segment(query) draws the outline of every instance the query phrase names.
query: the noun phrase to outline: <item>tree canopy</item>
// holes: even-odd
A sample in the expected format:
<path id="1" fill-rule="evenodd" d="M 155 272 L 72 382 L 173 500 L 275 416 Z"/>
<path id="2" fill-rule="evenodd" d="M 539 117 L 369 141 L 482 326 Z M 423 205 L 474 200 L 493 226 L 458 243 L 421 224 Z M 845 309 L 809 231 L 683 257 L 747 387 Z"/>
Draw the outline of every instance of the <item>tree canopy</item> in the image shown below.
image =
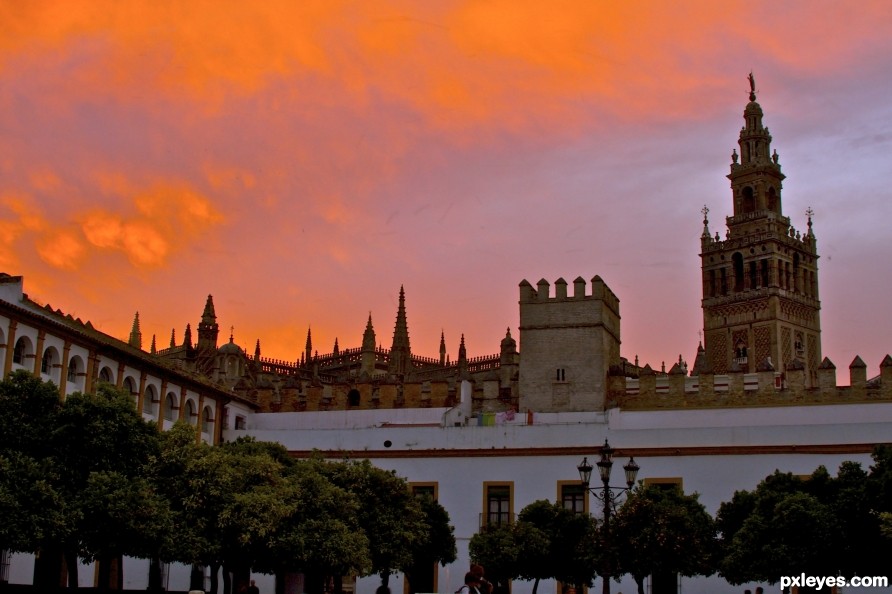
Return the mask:
<path id="1" fill-rule="evenodd" d="M 638 587 L 639 594 L 644 594 L 644 580 L 648 575 L 678 573 L 685 576 L 713 574 L 713 554 L 716 542 L 716 531 L 713 519 L 699 501 L 697 494 L 685 495 L 677 485 L 667 489 L 660 485 L 643 486 L 631 492 L 613 520 L 611 538 L 616 555 L 620 573 L 632 575 Z"/>

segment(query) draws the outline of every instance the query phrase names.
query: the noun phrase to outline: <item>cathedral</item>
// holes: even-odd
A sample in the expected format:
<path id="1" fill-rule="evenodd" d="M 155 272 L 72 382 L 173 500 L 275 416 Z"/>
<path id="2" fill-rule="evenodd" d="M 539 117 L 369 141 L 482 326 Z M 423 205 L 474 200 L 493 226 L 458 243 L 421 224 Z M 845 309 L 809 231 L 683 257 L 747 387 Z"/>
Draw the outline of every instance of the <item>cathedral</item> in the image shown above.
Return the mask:
<path id="1" fill-rule="evenodd" d="M 737 490 L 752 489 L 774 469 L 806 476 L 822 464 L 832 472 L 845 460 L 868 465 L 875 445 L 892 442 L 892 360 L 887 354 L 873 374 L 859 356 L 848 363 L 848 382 L 839 385 L 835 363 L 822 357 L 816 238 L 811 210 L 800 204 L 805 222 L 798 230 L 783 210 L 783 173 L 751 79 L 737 147 L 730 156 L 730 199 L 724 234 L 710 229 L 709 208 L 704 206 L 699 258 L 702 272 L 703 339 L 690 366 L 681 358 L 667 371 L 622 358 L 620 299 L 600 276 L 583 277 L 518 283 L 519 327 L 517 339 L 507 330 L 495 354 L 468 358 L 463 338 L 456 359 L 450 361 L 441 335 L 439 358 L 422 357 L 412 352 L 405 292 L 401 287 L 390 346 L 383 349 L 370 314 L 360 345 L 318 353 L 309 330 L 304 350 L 292 362 L 264 358 L 258 339 L 252 353 L 229 337 L 222 341 L 213 298 L 208 296 L 193 340 L 191 323 L 179 343 L 172 332 L 169 348 L 143 350 L 138 314 L 128 341 L 101 334 L 89 324 L 27 298 L 21 276 L 0 275 L 0 353 L 5 375 L 22 368 L 58 384 L 61 396 L 108 382 L 130 392 L 137 410 L 164 430 L 182 419 L 195 426 L 196 438 L 212 443 L 248 436 L 284 445 L 293 456 L 366 459 L 407 479 L 413 489 L 433 495 L 449 513 L 458 545 L 458 562 L 432 569 L 429 592 L 456 591 L 469 564 L 468 542 L 484 526 L 512 521 L 521 508 L 545 498 L 582 513 L 601 513 L 599 505 L 581 485 L 576 466 L 609 440 L 617 458 L 633 455 L 644 484 L 673 484 L 699 497 L 711 514 Z M 765 583 L 731 587 L 721 577 L 650 576 L 648 586 L 653 592 L 706 594 L 772 587 Z M 145 560 L 125 559 L 126 589 L 145 589 L 147 572 Z M 15 555 L 5 564 L 9 583 L 29 583 L 29 556 Z M 348 593 L 369 594 L 380 585 L 375 576 L 344 584 Z M 189 567 L 170 567 L 170 590 L 188 585 Z M 515 580 L 514 594 L 529 594 L 533 584 Z M 546 580 L 538 591 L 560 594 L 560 584 Z M 617 590 L 634 591 L 636 584 L 626 575 Z M 402 575 L 390 579 L 394 592 L 404 587 Z M 274 589 L 265 576 L 256 576 L 263 591 Z"/>

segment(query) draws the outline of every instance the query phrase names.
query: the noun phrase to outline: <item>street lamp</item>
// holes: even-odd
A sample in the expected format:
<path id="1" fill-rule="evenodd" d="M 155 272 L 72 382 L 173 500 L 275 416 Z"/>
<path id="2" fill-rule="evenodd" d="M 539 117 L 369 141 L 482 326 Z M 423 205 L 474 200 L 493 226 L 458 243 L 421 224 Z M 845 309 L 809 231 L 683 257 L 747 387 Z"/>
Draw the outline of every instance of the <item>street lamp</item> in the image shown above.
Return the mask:
<path id="1" fill-rule="evenodd" d="M 614 487 L 609 484 L 613 462 L 612 458 L 614 451 L 605 439 L 604 445 L 599 449 L 600 459 L 596 464 L 602 485 L 601 487 L 590 487 L 590 481 L 593 468 L 586 456 L 577 467 L 583 487 L 597 499 L 603 503 L 604 531 L 606 538 L 610 538 L 609 530 L 611 513 L 615 513 L 616 504 L 619 498 L 631 491 L 634 486 L 639 469 L 638 465 L 631 456 L 628 463 L 623 466 L 627 487 Z M 603 594 L 610 594 L 610 575 L 602 575 L 603 583 Z"/>

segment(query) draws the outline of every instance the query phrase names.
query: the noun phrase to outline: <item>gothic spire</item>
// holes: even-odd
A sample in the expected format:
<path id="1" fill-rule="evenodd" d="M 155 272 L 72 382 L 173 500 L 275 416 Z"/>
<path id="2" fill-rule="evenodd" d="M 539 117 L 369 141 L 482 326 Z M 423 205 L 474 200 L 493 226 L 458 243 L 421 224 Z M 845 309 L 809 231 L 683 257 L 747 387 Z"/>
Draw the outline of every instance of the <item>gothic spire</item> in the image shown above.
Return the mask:
<path id="1" fill-rule="evenodd" d="M 213 324 L 216 320 L 215 310 L 212 296 L 210 293 L 207 298 L 205 307 L 202 316 L 202 322 L 210 324 Z"/>
<path id="2" fill-rule="evenodd" d="M 376 339 L 375 332 L 373 327 L 371 313 L 369 313 L 367 324 L 363 335 L 362 346 L 362 351 L 374 351 L 376 346 Z"/>
<path id="3" fill-rule="evenodd" d="M 405 302 L 405 294 L 403 286 L 401 285 L 399 296 L 399 301 L 390 355 L 389 372 L 400 375 L 407 373 L 411 368 L 411 352 L 406 315 Z"/>
<path id="4" fill-rule="evenodd" d="M 198 328 L 198 348 L 202 350 L 216 350 L 219 331 L 219 326 L 216 321 L 216 315 L 212 295 L 208 294 L 206 302 Z"/>
<path id="5" fill-rule="evenodd" d="M 307 337 L 305 347 L 305 360 L 308 365 L 312 359 L 312 348 L 311 329 L 312 328 L 308 327 Z"/>
<path id="6" fill-rule="evenodd" d="M 153 334 L 150 349 L 150 353 L 152 354 L 156 354 L 157 350 L 156 343 L 156 336 L 157 335 Z"/>
<path id="7" fill-rule="evenodd" d="M 135 314 L 129 339 L 129 345 L 142 350 L 142 334 L 140 328 L 139 315 L 138 310 Z"/>
<path id="8" fill-rule="evenodd" d="M 187 349 L 191 349 L 193 345 L 192 342 L 192 337 L 191 324 L 187 323 L 186 328 L 184 334 L 184 341 L 183 346 Z"/>

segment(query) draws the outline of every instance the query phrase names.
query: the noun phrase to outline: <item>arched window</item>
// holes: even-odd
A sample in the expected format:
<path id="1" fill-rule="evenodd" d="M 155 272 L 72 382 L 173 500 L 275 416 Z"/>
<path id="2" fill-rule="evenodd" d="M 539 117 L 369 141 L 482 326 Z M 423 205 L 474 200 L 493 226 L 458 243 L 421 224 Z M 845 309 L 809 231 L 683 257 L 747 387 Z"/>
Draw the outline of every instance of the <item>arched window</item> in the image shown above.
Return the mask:
<path id="1" fill-rule="evenodd" d="M 53 366 L 55 362 L 54 353 L 54 349 L 48 347 L 44 352 L 43 356 L 41 360 L 41 373 L 48 375 L 51 373 Z"/>
<path id="2" fill-rule="evenodd" d="M 22 336 L 16 342 L 14 347 L 13 362 L 20 365 L 25 365 L 25 359 L 30 353 L 30 340 L 26 337 Z"/>
<path id="3" fill-rule="evenodd" d="M 778 195 L 776 189 L 773 187 L 769 187 L 767 194 L 767 208 L 770 210 L 779 214 L 780 210 L 779 205 Z"/>
<path id="4" fill-rule="evenodd" d="M 746 186 L 748 187 L 743 188 L 742 195 L 742 213 L 750 213 L 756 211 L 756 205 L 754 192 L 752 187 Z"/>
<path id="5" fill-rule="evenodd" d="M 150 415 L 154 413 L 154 404 L 159 399 L 157 398 L 154 386 L 149 385 L 146 389 L 143 399 L 143 412 Z"/>
<path id="6" fill-rule="evenodd" d="M 196 420 L 195 407 L 191 399 L 186 399 L 186 414 L 185 421 L 191 425 L 194 424 Z"/>
<path id="7" fill-rule="evenodd" d="M 176 421 L 176 412 L 178 409 L 177 405 L 176 396 L 172 393 L 168 393 L 165 399 L 164 404 L 164 416 L 165 420 L 172 421 Z"/>
<path id="8" fill-rule="evenodd" d="M 76 383 L 78 381 L 78 377 L 81 372 L 82 368 L 81 358 L 79 356 L 75 356 L 70 359 L 68 367 L 67 378 L 66 378 L 68 382 Z"/>
<path id="9" fill-rule="evenodd" d="M 795 292 L 801 289 L 800 269 L 800 261 L 799 254 L 795 252 L 793 259 L 792 286 L 792 290 Z"/>
<path id="10" fill-rule="evenodd" d="M 104 366 L 100 371 L 99 376 L 99 381 L 107 383 L 114 383 L 113 374 L 111 370 L 108 366 Z"/>
<path id="11" fill-rule="evenodd" d="M 360 394 L 358 390 L 354 388 L 349 391 L 348 396 L 348 406 L 352 407 L 356 407 L 360 405 Z"/>
<path id="12" fill-rule="evenodd" d="M 211 408 L 209 406 L 205 406 L 202 413 L 201 424 L 201 428 L 202 432 L 207 433 L 211 433 L 213 420 Z"/>
<path id="13" fill-rule="evenodd" d="M 124 378 L 123 387 L 130 395 L 135 405 L 138 401 L 138 393 L 135 380 L 129 376 Z"/>
<path id="14" fill-rule="evenodd" d="M 738 252 L 733 254 L 732 258 L 734 273 L 734 292 L 741 292 L 744 288 L 744 274 L 743 257 L 741 253 Z"/>

